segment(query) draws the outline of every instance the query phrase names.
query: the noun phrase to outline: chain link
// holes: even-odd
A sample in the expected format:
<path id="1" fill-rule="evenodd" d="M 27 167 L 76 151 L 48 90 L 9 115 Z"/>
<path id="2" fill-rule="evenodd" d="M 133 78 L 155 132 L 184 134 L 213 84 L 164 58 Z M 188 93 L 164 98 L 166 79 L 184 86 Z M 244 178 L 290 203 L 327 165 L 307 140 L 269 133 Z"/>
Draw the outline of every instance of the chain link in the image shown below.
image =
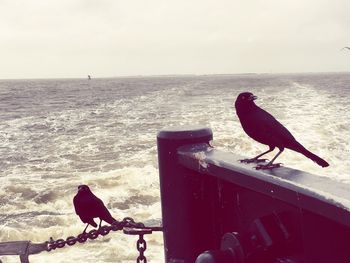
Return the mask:
<path id="1" fill-rule="evenodd" d="M 46 250 L 51 251 L 56 249 L 65 247 L 66 245 L 71 246 L 75 245 L 77 243 L 85 243 L 88 239 L 95 240 L 99 235 L 103 236 L 107 235 L 112 231 L 118 231 L 123 229 L 125 234 L 134 235 L 139 235 L 139 239 L 137 240 L 136 247 L 139 252 L 139 255 L 136 260 L 137 263 L 147 263 L 147 259 L 144 254 L 144 253 L 147 248 L 147 244 L 143 237 L 145 233 L 146 234 L 150 234 L 154 231 L 162 231 L 161 227 L 146 227 L 143 223 L 139 222 L 135 222 L 133 218 L 129 217 L 125 217 L 122 221 L 117 221 L 112 224 L 108 226 L 107 225 L 103 226 L 98 229 L 94 229 L 88 232 L 89 233 L 84 232 L 80 234 L 76 237 L 74 236 L 70 236 L 65 239 L 59 239 L 55 240 L 51 237 L 49 241 L 46 242 L 47 247 Z"/>
<path id="2" fill-rule="evenodd" d="M 66 245 L 71 246 L 75 245 L 77 242 L 82 243 L 86 242 L 88 239 L 92 239 L 90 240 L 96 239 L 99 235 L 104 236 L 110 233 L 110 231 L 117 231 L 121 230 L 125 227 L 133 228 L 137 228 L 141 229 L 146 228 L 144 224 L 139 222 L 135 222 L 133 218 L 129 217 L 125 217 L 122 221 L 117 221 L 112 224 L 113 225 L 107 226 L 103 226 L 97 230 L 95 229 L 92 230 L 87 233 L 85 232 L 80 234 L 76 237 L 72 236 L 70 236 L 64 240 L 65 239 L 60 239 L 54 240 L 51 236 L 50 240 L 46 242 L 47 246 L 47 251 L 51 251 L 56 249 L 65 247 Z"/>
<path id="3" fill-rule="evenodd" d="M 140 234 L 137 243 L 137 247 L 136 245 L 138 252 L 139 250 L 139 256 L 137 258 L 136 262 L 139 263 L 147 263 L 147 260 L 145 256 L 144 255 L 145 250 L 147 249 L 147 245 L 146 242 L 143 238 L 143 234 Z"/>

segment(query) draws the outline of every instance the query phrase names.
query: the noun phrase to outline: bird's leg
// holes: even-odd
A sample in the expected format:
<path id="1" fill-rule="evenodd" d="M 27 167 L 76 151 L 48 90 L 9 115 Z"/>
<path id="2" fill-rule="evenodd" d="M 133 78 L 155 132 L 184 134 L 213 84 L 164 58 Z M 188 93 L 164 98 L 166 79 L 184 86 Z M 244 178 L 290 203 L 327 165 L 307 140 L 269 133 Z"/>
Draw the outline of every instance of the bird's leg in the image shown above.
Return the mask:
<path id="1" fill-rule="evenodd" d="M 240 160 L 240 162 L 247 163 L 253 163 L 264 162 L 268 160 L 266 159 L 260 159 L 258 158 L 274 150 L 275 147 L 269 146 L 270 147 L 269 150 L 266 151 L 260 154 L 255 157 L 250 159 L 246 159 Z"/>
<path id="2" fill-rule="evenodd" d="M 84 233 L 85 233 L 87 228 L 88 228 L 89 224 L 87 224 L 83 232 Z"/>
<path id="3" fill-rule="evenodd" d="M 99 228 L 97 229 L 100 229 L 101 228 L 102 220 L 103 219 L 100 219 Z"/>
<path id="4" fill-rule="evenodd" d="M 254 168 L 258 170 L 263 169 L 271 169 L 280 167 L 282 164 L 283 163 L 279 163 L 273 164 L 273 163 L 278 156 L 284 151 L 284 148 L 279 148 L 279 151 L 273 159 L 268 163 L 264 165 L 263 164 L 259 165 L 258 165 Z"/>

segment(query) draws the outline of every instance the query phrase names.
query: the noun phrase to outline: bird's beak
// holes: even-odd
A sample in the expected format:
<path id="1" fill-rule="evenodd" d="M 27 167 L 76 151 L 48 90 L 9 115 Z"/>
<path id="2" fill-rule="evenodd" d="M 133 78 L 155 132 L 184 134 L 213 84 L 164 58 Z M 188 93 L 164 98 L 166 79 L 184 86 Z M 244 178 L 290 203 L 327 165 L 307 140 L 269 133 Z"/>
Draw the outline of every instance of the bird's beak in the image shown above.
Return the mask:
<path id="1" fill-rule="evenodd" d="M 258 97 L 254 95 L 251 95 L 249 98 L 250 101 L 256 100 Z"/>

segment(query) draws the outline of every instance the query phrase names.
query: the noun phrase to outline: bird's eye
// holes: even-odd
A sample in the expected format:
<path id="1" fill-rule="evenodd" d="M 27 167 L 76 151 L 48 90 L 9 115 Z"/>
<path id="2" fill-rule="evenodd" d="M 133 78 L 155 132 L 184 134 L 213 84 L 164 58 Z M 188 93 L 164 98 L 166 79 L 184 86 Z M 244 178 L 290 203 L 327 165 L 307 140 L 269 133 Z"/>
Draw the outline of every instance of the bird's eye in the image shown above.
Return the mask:
<path id="1" fill-rule="evenodd" d="M 245 96 L 242 96 L 243 101 L 245 98 Z"/>

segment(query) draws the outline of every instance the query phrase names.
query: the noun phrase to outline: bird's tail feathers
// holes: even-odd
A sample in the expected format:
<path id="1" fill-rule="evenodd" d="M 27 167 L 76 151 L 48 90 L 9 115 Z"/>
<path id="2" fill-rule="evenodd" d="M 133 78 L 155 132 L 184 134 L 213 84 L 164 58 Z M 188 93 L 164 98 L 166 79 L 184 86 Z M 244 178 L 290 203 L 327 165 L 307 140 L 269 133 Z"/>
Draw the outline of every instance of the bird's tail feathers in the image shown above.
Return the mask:
<path id="1" fill-rule="evenodd" d="M 326 167 L 329 166 L 329 163 L 320 157 L 316 155 L 309 151 L 306 152 L 308 153 L 304 153 L 304 155 L 312 160 L 322 167 Z"/>
<path id="2" fill-rule="evenodd" d="M 94 227 L 97 227 L 97 225 L 94 220 L 90 220 L 92 221 L 87 222 L 88 224 Z"/>
<path id="3" fill-rule="evenodd" d="M 292 149 L 302 154 L 315 162 L 320 166 L 322 167 L 326 167 L 329 166 L 329 163 L 320 157 L 311 152 L 305 148 L 299 143 L 298 147 Z"/>

